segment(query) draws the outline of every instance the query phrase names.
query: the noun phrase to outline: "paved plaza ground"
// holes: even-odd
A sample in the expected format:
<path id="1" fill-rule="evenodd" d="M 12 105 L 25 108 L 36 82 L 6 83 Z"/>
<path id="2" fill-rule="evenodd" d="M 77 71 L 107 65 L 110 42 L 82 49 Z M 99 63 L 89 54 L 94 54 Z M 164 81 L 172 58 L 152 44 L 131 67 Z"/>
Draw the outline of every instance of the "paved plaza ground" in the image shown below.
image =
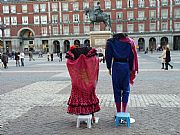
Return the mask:
<path id="1" fill-rule="evenodd" d="M 127 111 L 130 112 L 131 117 L 137 121 L 128 128 L 124 125 L 115 128 L 114 116 L 115 114 L 115 109 L 112 89 L 111 78 L 108 74 L 105 63 L 100 63 L 100 67 L 99 78 L 96 92 L 100 100 L 101 110 L 97 113 L 95 115 L 100 118 L 98 124 L 93 124 L 91 129 L 86 128 L 85 124 L 80 126 L 80 128 L 76 128 L 76 116 L 74 115 L 67 114 L 67 101 L 70 95 L 71 85 L 70 78 L 65 63 L 65 59 L 60 63 L 55 55 L 55 60 L 48 62 L 45 55 L 42 59 L 35 55 L 35 61 L 28 61 L 28 55 L 25 60 L 25 67 L 15 67 L 15 60 L 9 60 L 8 69 L 0 69 L 0 135 L 78 135 L 116 135 L 120 134 L 129 135 L 180 135 L 180 51 L 172 51 L 171 53 L 173 69 L 166 71 L 161 69 L 161 60 L 158 58 L 162 52 L 157 52 L 145 54 L 142 52 L 138 52 L 139 60 L 139 66 L 140 70 L 133 87 L 131 87 L 131 92 Z"/>

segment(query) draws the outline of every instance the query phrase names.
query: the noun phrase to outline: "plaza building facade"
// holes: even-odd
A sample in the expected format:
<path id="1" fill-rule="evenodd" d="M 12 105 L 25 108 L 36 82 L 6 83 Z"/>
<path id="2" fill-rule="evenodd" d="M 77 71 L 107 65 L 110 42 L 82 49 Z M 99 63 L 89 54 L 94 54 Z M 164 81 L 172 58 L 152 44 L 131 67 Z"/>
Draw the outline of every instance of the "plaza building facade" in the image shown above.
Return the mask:
<path id="1" fill-rule="evenodd" d="M 22 50 L 26 52 L 30 50 L 37 51 L 42 50 L 45 52 L 52 52 L 56 53 L 60 51 L 67 52 L 72 44 L 78 44 L 85 47 L 90 45 L 89 33 L 93 29 L 89 19 L 85 14 L 84 8 L 94 8 L 97 4 L 98 1 L 100 2 L 101 9 L 111 17 L 112 33 L 124 32 L 134 39 L 139 48 L 139 51 L 143 51 L 147 48 L 155 49 L 161 46 L 169 45 L 170 49 L 175 50 L 180 50 L 180 0 L 98 0 L 29 0 L 0 0 L 0 50 L 5 49 L 9 52 Z M 104 31 L 104 23 L 96 23 L 94 27 L 94 31 Z"/>

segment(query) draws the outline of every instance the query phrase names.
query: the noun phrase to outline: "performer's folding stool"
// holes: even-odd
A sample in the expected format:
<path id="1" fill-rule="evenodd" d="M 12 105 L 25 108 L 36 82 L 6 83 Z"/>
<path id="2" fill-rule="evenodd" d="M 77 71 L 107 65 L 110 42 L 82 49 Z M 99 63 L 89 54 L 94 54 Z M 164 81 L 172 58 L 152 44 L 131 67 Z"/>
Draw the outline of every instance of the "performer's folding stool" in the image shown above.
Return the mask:
<path id="1" fill-rule="evenodd" d="M 87 123 L 87 127 L 90 128 L 91 128 L 92 114 L 88 115 L 78 115 L 77 120 L 77 126 L 75 127 L 79 128 L 80 126 L 80 122 L 83 121 Z"/>
<path id="2" fill-rule="evenodd" d="M 116 118 L 115 121 L 116 127 L 120 125 L 121 121 L 121 120 L 125 121 L 128 128 L 130 128 L 130 113 L 122 112 L 120 112 L 116 114 Z"/>

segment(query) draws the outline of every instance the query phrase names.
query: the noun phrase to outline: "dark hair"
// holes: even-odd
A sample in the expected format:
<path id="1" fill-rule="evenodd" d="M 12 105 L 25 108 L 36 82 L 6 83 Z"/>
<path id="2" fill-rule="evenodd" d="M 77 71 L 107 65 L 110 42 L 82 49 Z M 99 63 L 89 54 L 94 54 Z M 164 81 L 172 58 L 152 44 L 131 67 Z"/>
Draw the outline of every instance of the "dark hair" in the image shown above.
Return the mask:
<path id="1" fill-rule="evenodd" d="M 121 38 L 124 38 L 128 36 L 127 33 L 115 33 L 113 36 L 113 38 L 119 38 L 117 39 Z"/>

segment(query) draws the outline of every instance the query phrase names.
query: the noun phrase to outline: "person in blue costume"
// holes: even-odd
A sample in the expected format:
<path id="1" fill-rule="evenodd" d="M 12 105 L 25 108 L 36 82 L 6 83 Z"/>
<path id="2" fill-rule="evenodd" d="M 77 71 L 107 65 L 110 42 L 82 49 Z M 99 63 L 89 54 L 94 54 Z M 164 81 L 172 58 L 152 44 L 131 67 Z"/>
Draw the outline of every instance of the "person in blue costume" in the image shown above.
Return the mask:
<path id="1" fill-rule="evenodd" d="M 120 33 L 112 35 L 114 37 L 107 40 L 105 54 L 106 64 L 109 71 L 110 76 L 112 71 L 112 80 L 114 96 L 117 112 L 126 112 L 126 109 L 128 101 L 130 90 L 130 83 L 133 83 L 134 78 L 135 80 L 135 76 L 136 70 L 138 73 L 138 66 L 137 55 L 134 41 L 130 38 L 129 38 L 127 34 L 121 33 Z M 121 107 L 121 102 L 122 104 L 122 110 Z"/>

